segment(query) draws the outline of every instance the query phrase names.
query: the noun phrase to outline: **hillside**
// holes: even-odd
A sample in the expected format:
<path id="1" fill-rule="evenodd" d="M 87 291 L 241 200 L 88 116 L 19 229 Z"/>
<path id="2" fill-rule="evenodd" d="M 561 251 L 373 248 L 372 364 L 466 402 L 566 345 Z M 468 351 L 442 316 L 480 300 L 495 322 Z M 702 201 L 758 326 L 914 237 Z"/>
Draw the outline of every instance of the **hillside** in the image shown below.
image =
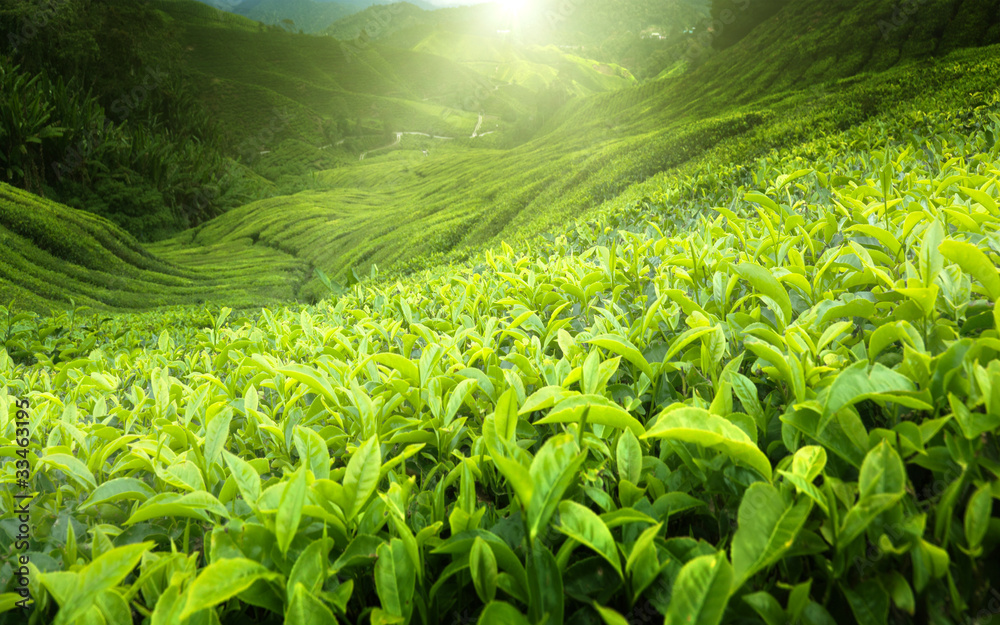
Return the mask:
<path id="1" fill-rule="evenodd" d="M 61 309 L 71 304 L 98 309 L 136 310 L 162 306 L 221 303 L 233 306 L 258 306 L 267 302 L 286 301 L 295 297 L 298 286 L 312 271 L 305 262 L 279 250 L 262 246 L 251 249 L 242 242 L 196 247 L 153 255 L 130 235 L 106 220 L 87 212 L 62 206 L 0 183 L 0 238 L 4 251 L 0 261 L 0 301 L 17 309 L 44 312 Z M 262 266 L 268 267 L 267 276 L 255 271 Z"/>
<path id="2" fill-rule="evenodd" d="M 386 0 L 198 0 L 217 9 L 244 16 L 262 23 L 279 26 L 287 30 L 298 32 L 315 33 L 321 32 L 337 21 L 375 5 L 387 4 Z M 434 9 L 433 5 L 415 0 L 424 9 Z"/>
<path id="3" fill-rule="evenodd" d="M 189 0 L 159 0 L 163 10 L 173 18 L 178 40 L 184 49 L 186 66 L 198 74 L 198 87 L 228 142 L 235 145 L 256 145 L 259 152 L 278 153 L 284 160 L 307 163 L 297 174 L 342 163 L 341 157 L 381 145 L 394 132 L 420 132 L 452 137 L 471 136 L 480 111 L 509 123 L 527 123 L 545 104 L 543 97 L 558 79 L 560 97 L 591 94 L 628 85 L 631 76 L 568 54 L 506 48 L 506 58 L 493 57 L 489 65 L 464 62 L 464 56 L 448 56 L 461 47 L 472 57 L 484 50 L 501 48 L 501 41 L 483 41 L 471 46 L 457 33 L 440 39 L 437 46 L 415 46 L 409 49 L 294 35 L 235 22 L 226 14 L 213 14 Z M 260 172 L 274 181 L 277 176 L 265 169 Z M 332 147 L 325 155 L 317 150 Z"/>
<path id="4" fill-rule="evenodd" d="M 19 323 L 0 362 L 4 405 L 18 405 L 38 439 L 33 506 L 60 511 L 44 519 L 28 565 L 35 605 L 27 625 L 56 622 L 75 612 L 112 613 L 115 625 L 128 625 L 133 609 L 155 623 L 226 619 L 257 623 L 361 621 L 373 614 L 389 622 L 440 623 L 461 615 L 478 625 L 641 622 L 734 624 L 749 622 L 917 624 L 925 613 L 960 622 L 990 609 L 1000 540 L 995 509 L 1000 414 L 988 389 L 998 375 L 996 238 L 1000 195 L 1000 97 L 966 109 L 929 97 L 921 106 L 738 163 L 710 160 L 688 176 L 662 176 L 638 186 L 602 213 L 528 249 L 483 250 L 461 267 L 439 267 L 402 280 L 372 281 L 317 305 L 245 313 L 175 310 L 117 317 L 94 329 L 66 315 L 45 320 L 44 336 Z M 100 595 L 60 593 L 113 564 Z M 102 346 L 86 355 L 55 349 L 66 343 Z M 20 618 L 7 591 L 0 617 Z"/>
<path id="5" fill-rule="evenodd" d="M 737 36 L 708 22 L 652 39 L 646 9 L 704 10 L 702 2 L 570 2 L 601 43 L 575 46 L 418 21 L 375 42 L 296 34 L 188 0 L 67 0 L 12 64 L 1 50 L 0 141 L 0 173 L 33 187 L 34 193 L 0 182 L 0 483 L 0 625 L 955 625 L 991 622 L 1000 610 L 1000 20 L 995 0 L 929 0 L 903 9 L 883 0 L 711 1 L 711 11 L 753 7 Z M 86 212 L 41 196 L 66 192 L 47 184 L 52 147 L 76 139 L 93 123 L 71 181 L 88 191 Z M 114 120 L 117 88 L 134 89 L 157 50 L 172 71 Z M 149 239 L 173 218 L 193 226 L 149 244 L 96 212 L 128 218 Z M 26 0 L 0 6 L 0 25 L 18 24 L 32 9 Z M 181 202 L 146 214 L 163 187 Z M 92 73 L 92 93 L 65 72 L 74 66 Z M 210 188 L 239 205 L 215 215 Z M 489 6 L 440 13 L 466 17 Z"/>
<path id="6" fill-rule="evenodd" d="M 153 250 L 184 259 L 186 246 L 224 246 L 234 258 L 258 254 L 261 244 L 293 256 L 302 266 L 319 268 L 342 283 L 369 273 L 372 265 L 395 273 L 463 258 L 482 245 L 526 239 L 555 228 L 616 198 L 632 185 L 664 171 L 687 171 L 706 162 L 739 162 L 863 122 L 917 108 L 933 92 L 940 108 L 980 99 L 993 88 L 995 49 L 929 58 L 934 49 L 949 50 L 951 26 L 943 25 L 930 43 L 900 56 L 891 69 L 861 63 L 853 69 L 870 73 L 828 80 L 818 88 L 807 81 L 811 71 L 801 56 L 784 51 L 785 29 L 816 19 L 815 7 L 805 2 L 776 16 L 768 29 L 711 58 L 693 73 L 573 101 L 548 122 L 537 140 L 510 149 L 503 144 L 504 132 L 469 140 L 477 116 L 470 113 L 451 115 L 442 126 L 439 114 L 430 132 L 453 133 L 454 141 L 405 134 L 391 149 L 371 152 L 361 164 L 348 155 L 331 170 L 324 162 L 334 150 L 319 151 L 315 136 L 324 119 L 308 106 L 323 107 L 324 94 L 340 93 L 345 108 L 357 107 L 330 69 L 344 60 L 339 49 L 286 33 L 268 33 L 271 48 L 252 48 L 255 33 L 216 22 L 188 26 L 190 64 L 215 84 L 205 93 L 222 98 L 219 107 L 243 101 L 245 108 L 220 109 L 220 120 L 231 114 L 234 127 L 263 129 L 266 141 L 249 145 L 257 151 L 270 151 L 283 141 L 286 151 L 254 156 L 257 167 L 293 177 L 306 167 L 322 170 L 296 185 L 300 193 L 250 203 L 196 229 L 181 234 Z M 391 89 L 411 89 L 410 98 L 421 95 L 416 70 L 404 64 L 423 53 L 373 49 L 363 51 L 372 61 L 360 75 L 372 76 L 368 98 L 397 103 L 396 118 L 418 126 L 448 107 L 390 97 Z M 427 39 L 431 52 L 455 55 L 450 76 L 473 75 L 460 38 Z M 306 288 L 285 290 L 311 299 L 322 295 L 325 287 L 308 271 Z M 853 34 L 857 25 L 848 19 L 857 12 L 842 7 L 825 25 L 847 24 Z M 977 27 L 984 43 L 996 35 L 997 24 L 984 19 Z M 290 107 L 281 115 L 259 105 L 268 96 Z M 486 41 L 464 48 L 503 55 L 503 48 Z M 193 3 L 175 2 L 167 6 L 179 22 Z M 869 58 L 876 59 L 897 42 L 876 43 Z M 809 34 L 814 43 L 830 41 L 834 29 Z M 380 134 L 361 150 L 392 144 Z M 743 84 L 730 81 L 730 70 L 753 79 Z M 224 54 L 227 43 L 237 42 L 240 56 Z M 857 42 L 851 39 L 844 58 L 859 54 Z M 786 89 L 795 71 L 801 71 L 794 89 Z M 753 102 L 753 89 L 771 93 Z M 249 70 L 269 63 L 273 72 Z M 298 77 L 290 81 L 287 69 L 294 67 Z"/>

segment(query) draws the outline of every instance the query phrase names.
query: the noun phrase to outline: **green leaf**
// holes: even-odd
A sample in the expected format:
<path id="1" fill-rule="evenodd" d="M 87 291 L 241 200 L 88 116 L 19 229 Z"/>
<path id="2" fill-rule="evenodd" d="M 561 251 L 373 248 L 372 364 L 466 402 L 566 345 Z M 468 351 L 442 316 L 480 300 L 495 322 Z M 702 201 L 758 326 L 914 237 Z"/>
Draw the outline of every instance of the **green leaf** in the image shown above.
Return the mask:
<path id="1" fill-rule="evenodd" d="M 889 345 L 897 341 L 905 342 L 921 353 L 925 350 L 923 339 L 910 322 L 906 321 L 898 321 L 880 326 L 873 331 L 869 339 L 868 356 L 872 362 Z"/>
<path id="2" fill-rule="evenodd" d="M 805 446 L 801 448 L 794 454 L 792 462 L 792 472 L 801 477 L 808 482 L 812 482 L 821 474 L 827 463 L 827 455 L 824 447 L 812 445 L 814 446 Z"/>
<path id="3" fill-rule="evenodd" d="M 494 600 L 496 595 L 498 571 L 496 558 L 490 546 L 481 537 L 475 537 L 470 554 L 470 569 L 475 589 L 481 601 L 486 604 Z"/>
<path id="4" fill-rule="evenodd" d="M 790 298 L 786 290 L 770 271 L 765 268 L 753 263 L 742 263 L 733 268 L 737 273 L 746 280 L 760 293 L 766 296 L 776 304 L 778 309 L 773 312 L 778 313 L 782 325 L 792 322 L 792 307 Z"/>
<path id="5" fill-rule="evenodd" d="M 950 559 L 947 551 L 938 546 L 921 539 L 917 547 L 910 552 L 913 564 L 914 576 L 914 587 L 917 593 L 923 592 L 929 582 L 933 579 L 939 579 L 948 573 Z"/>
<path id="6" fill-rule="evenodd" d="M 662 528 L 663 523 L 658 523 L 647 528 L 634 542 L 626 564 L 626 571 L 632 582 L 633 599 L 637 600 L 645 589 L 654 581 L 660 572 L 660 567 L 655 540 Z"/>
<path id="7" fill-rule="evenodd" d="M 622 577 L 621 564 L 616 544 L 610 531 L 598 515 L 584 506 L 569 500 L 559 503 L 560 523 L 557 529 L 571 538 L 595 551 L 612 565 L 616 572 Z"/>
<path id="8" fill-rule="evenodd" d="M 410 360 L 398 354 L 387 353 L 383 353 L 372 356 L 372 360 L 396 370 L 408 382 L 416 387 L 420 387 L 420 379 L 418 367 Z"/>
<path id="9" fill-rule="evenodd" d="M 258 562 L 243 558 L 230 558 L 211 563 L 203 569 L 187 589 L 187 600 L 180 618 L 184 619 L 204 609 L 210 608 L 228 600 L 248 588 L 259 580 L 280 580 L 281 576 L 270 571 Z"/>
<path id="10" fill-rule="evenodd" d="M 838 538 L 838 544 L 848 545 L 861 535 L 873 521 L 883 513 L 895 507 L 903 497 L 903 493 L 893 493 L 891 494 L 879 494 L 871 495 L 860 500 L 849 510 L 842 523 Z"/>
<path id="11" fill-rule="evenodd" d="M 227 406 L 209 420 L 207 425 L 204 446 L 204 454 L 207 467 L 211 467 L 214 463 L 218 461 L 219 456 L 224 449 L 229 434 L 229 430 L 233 415 L 232 408 Z"/>
<path id="12" fill-rule="evenodd" d="M 331 610 L 318 598 L 301 584 L 295 584 L 285 616 L 285 625 L 311 625 L 321 623 L 337 623 L 336 618 Z"/>
<path id="13" fill-rule="evenodd" d="M 210 518 L 205 514 L 209 512 L 229 519 L 229 513 L 223 505 L 210 493 L 203 491 L 196 491 L 182 495 L 175 493 L 162 493 L 151 498 L 141 505 L 137 511 L 123 524 L 129 525 L 154 518 L 161 517 L 173 517 L 192 518 L 207 522 Z"/>
<path id="14" fill-rule="evenodd" d="M 93 473 L 89 470 L 85 464 L 70 454 L 57 453 L 46 455 L 39 459 L 39 467 L 47 465 L 62 471 L 75 482 L 89 491 L 96 489 L 97 485 Z"/>
<path id="15" fill-rule="evenodd" d="M 383 610 L 392 615 L 408 618 L 413 608 L 413 596 L 416 578 L 415 571 L 406 550 L 405 544 L 399 539 L 392 539 L 391 543 L 385 543 L 379 546 L 377 552 L 377 561 L 375 567 L 375 580 L 377 592 Z"/>
<path id="16" fill-rule="evenodd" d="M 877 583 L 868 582 L 859 584 L 855 589 L 841 588 L 859 625 L 884 625 L 888 622 L 889 604 L 889 595 L 883 587 Z"/>
<path id="17" fill-rule="evenodd" d="M 597 345 L 621 356 L 638 368 L 641 371 L 646 374 L 651 382 L 654 378 L 654 374 L 650 365 L 646 359 L 636 347 L 630 342 L 618 336 L 610 334 L 602 334 L 589 339 L 587 342 Z"/>
<path id="18" fill-rule="evenodd" d="M 122 500 L 133 500 L 146 501 L 157 493 L 143 481 L 133 478 L 116 478 L 103 483 L 94 490 L 87 499 L 77 510 L 83 511 L 94 505 L 116 502 Z"/>
<path id="19" fill-rule="evenodd" d="M 733 580 L 733 570 L 724 553 L 720 552 L 715 555 L 708 555 L 697 557 L 687 562 L 681 570 L 673 586 L 672 596 L 663 625 L 717 625 L 721 622 L 723 614 L 728 603 Z"/>
<path id="20" fill-rule="evenodd" d="M 229 452 L 225 451 L 223 455 L 224 460 L 231 472 L 231 474 L 242 497 L 251 507 L 255 506 L 260 497 L 262 488 L 260 477 L 249 463 Z"/>
<path id="21" fill-rule="evenodd" d="M 501 601 L 492 601 L 483 610 L 477 622 L 477 625 L 529 625 L 530 621 L 516 608 L 508 603 Z"/>
<path id="22" fill-rule="evenodd" d="M 766 590 L 742 596 L 743 601 L 749 605 L 767 625 L 785 625 L 788 621 L 785 611 L 781 607 L 778 601 L 769 593 Z"/>
<path id="23" fill-rule="evenodd" d="M 326 441 L 313 429 L 295 425 L 293 439 L 299 456 L 313 473 L 316 479 L 328 479 L 330 474 L 330 456 Z"/>
<path id="24" fill-rule="evenodd" d="M 59 612 L 55 624 L 69 623 L 87 612 L 101 592 L 115 588 L 126 578 L 139 563 L 145 553 L 156 547 L 154 542 L 143 542 L 115 548 L 105 552 L 79 571 L 71 594 Z"/>
<path id="25" fill-rule="evenodd" d="M 297 559 L 289 576 L 286 592 L 288 597 L 292 597 L 296 585 L 302 585 L 307 593 L 315 594 L 321 590 L 326 579 L 326 568 L 328 564 L 328 556 L 333 545 L 333 539 L 327 538 L 313 541 L 302 552 Z"/>
<path id="26" fill-rule="evenodd" d="M 517 396 L 516 391 L 512 388 L 504 392 L 500 397 L 497 402 L 493 418 L 496 435 L 501 440 L 511 444 L 515 443 L 518 419 Z"/>
<path id="27" fill-rule="evenodd" d="M 920 270 L 924 287 L 931 287 L 943 268 L 944 258 L 938 249 L 944 238 L 945 232 L 944 228 L 939 220 L 936 220 L 925 230 L 918 256 Z"/>
<path id="28" fill-rule="evenodd" d="M 767 480 L 771 481 L 772 469 L 770 462 L 744 431 L 724 418 L 713 415 L 701 408 L 683 407 L 661 414 L 649 431 L 641 438 L 662 438 L 693 443 L 724 453 L 734 460 L 741 462 L 755 470 Z"/>
<path id="29" fill-rule="evenodd" d="M 601 395 L 585 394 L 570 397 L 559 402 L 547 416 L 534 422 L 536 424 L 565 423 L 579 423 L 584 410 L 587 410 L 587 423 L 598 424 L 625 430 L 630 430 L 636 437 L 645 434 L 645 429 L 640 422 L 623 409 Z"/>
<path id="30" fill-rule="evenodd" d="M 971 275 L 982 284 L 990 300 L 997 302 L 1000 298 L 1000 275 L 994 263 L 990 261 L 989 257 L 977 247 L 969 243 L 947 239 L 939 245 L 938 249 L 943 256 L 952 262 L 960 266 L 962 270 Z"/>
<path id="31" fill-rule="evenodd" d="M 906 579 L 899 571 L 893 570 L 882 577 L 885 586 L 897 608 L 911 615 L 915 613 L 916 606 L 915 599 L 912 588 Z"/>
<path id="32" fill-rule="evenodd" d="M 605 624 L 606 625 L 629 625 L 629 624 L 625 617 L 613 609 L 601 606 L 594 601 L 593 606 L 598 613 Z"/>
<path id="33" fill-rule="evenodd" d="M 322 396 L 332 405 L 337 405 L 338 403 L 335 390 L 326 376 L 314 368 L 299 364 L 293 364 L 276 370 L 276 372 L 290 378 L 294 379 L 310 388 L 313 392 Z"/>
<path id="34" fill-rule="evenodd" d="M 171 625 L 181 622 L 181 616 L 186 600 L 180 593 L 180 583 L 178 582 L 169 586 L 160 596 L 156 603 L 151 619 L 151 625 Z"/>
<path id="35" fill-rule="evenodd" d="M 964 520 L 964 526 L 967 544 L 970 552 L 978 554 L 981 550 L 981 546 L 990 526 L 993 503 L 992 498 L 992 489 L 990 484 L 984 484 L 972 494 L 967 505 Z"/>
<path id="36" fill-rule="evenodd" d="M 529 588 L 529 618 L 532 623 L 546 622 L 552 625 L 562 625 L 564 612 L 564 597 L 563 582 L 557 562 L 551 552 L 542 543 L 536 543 L 531 549 L 527 559 L 527 572 Z"/>
<path id="37" fill-rule="evenodd" d="M 994 216 L 998 214 L 998 206 L 996 200 L 989 194 L 981 190 L 960 186 L 959 189 L 964 193 L 968 195 L 976 202 L 980 204 L 990 212 Z"/>
<path id="38" fill-rule="evenodd" d="M 869 451 L 861 467 L 859 478 L 859 494 L 862 499 L 868 496 L 876 494 L 900 494 L 905 491 L 906 481 L 906 471 L 902 460 L 896 451 L 887 441 L 883 440 L 879 445 Z"/>
<path id="39" fill-rule="evenodd" d="M 345 500 L 342 507 L 349 522 L 358 515 L 367 501 L 375 491 L 380 476 L 381 458 L 381 451 L 378 441 L 377 436 L 373 436 L 363 443 L 353 454 L 348 464 L 343 482 Z"/>
<path id="40" fill-rule="evenodd" d="M 734 589 L 739 587 L 753 575 L 777 563 L 793 545 L 812 508 L 812 499 L 800 498 L 793 506 L 786 506 L 779 490 L 770 484 L 754 483 L 745 491 L 738 513 L 738 528 L 732 540 L 731 553 L 734 578 Z"/>
<path id="41" fill-rule="evenodd" d="M 637 485 L 641 477 L 642 467 L 642 450 L 638 440 L 631 430 L 625 430 L 620 437 L 616 449 L 617 463 L 619 478 L 627 480 Z"/>
<path id="42" fill-rule="evenodd" d="M 287 484 L 281 498 L 275 522 L 275 532 L 278 544 L 282 554 L 286 554 L 291 543 L 297 532 L 306 498 L 307 484 L 305 468 L 300 467 Z"/>
<path id="43" fill-rule="evenodd" d="M 821 403 L 824 407 L 818 430 L 822 431 L 836 412 L 847 406 L 884 394 L 913 391 L 916 387 L 911 379 L 877 363 L 869 370 L 867 361 L 860 361 L 840 372 L 827 390 L 821 394 Z"/>
<path id="44" fill-rule="evenodd" d="M 581 452 L 574 437 L 568 434 L 563 434 L 548 439 L 534 459 L 529 470 L 530 480 L 533 485 L 533 492 L 527 511 L 530 535 L 532 542 L 546 525 L 559 504 L 563 494 L 577 476 L 577 470 L 586 458 L 586 452 Z"/>

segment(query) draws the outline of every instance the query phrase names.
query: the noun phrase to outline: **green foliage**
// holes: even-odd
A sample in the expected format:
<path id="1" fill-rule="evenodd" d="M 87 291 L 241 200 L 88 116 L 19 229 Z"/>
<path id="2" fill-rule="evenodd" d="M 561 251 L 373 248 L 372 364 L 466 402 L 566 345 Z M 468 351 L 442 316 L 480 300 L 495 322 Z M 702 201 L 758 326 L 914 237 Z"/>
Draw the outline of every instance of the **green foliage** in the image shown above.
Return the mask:
<path id="1" fill-rule="evenodd" d="M 36 623 L 136 611 L 159 623 L 212 619 L 440 622 L 460 613 L 483 622 L 620 622 L 651 616 L 671 623 L 912 621 L 921 612 L 961 619 L 988 607 L 998 539 L 995 511 L 1000 425 L 996 282 L 1000 152 L 972 122 L 956 129 L 952 112 L 926 113 L 868 125 L 688 179 L 659 179 L 643 186 L 647 199 L 630 209 L 610 211 L 519 254 L 504 244 L 460 268 L 441 268 L 400 280 L 372 277 L 315 306 L 261 310 L 253 315 L 176 310 L 92 320 L 81 313 L 60 336 L 35 317 L 6 313 L 8 350 L 0 362 L 0 436 L 13 436 L 14 397 L 30 399 L 37 525 L 32 544 Z"/>
<path id="2" fill-rule="evenodd" d="M 0 437 L 13 449 L 20 400 L 28 400 L 32 505 L 30 588 L 36 603 L 27 625 L 76 621 L 113 623 L 314 622 L 441 623 L 458 617 L 484 623 L 852 623 L 921 622 L 925 613 L 958 622 L 990 610 L 998 574 L 1000 467 L 1000 273 L 1000 130 L 995 49 L 955 54 L 935 66 L 908 67 L 843 81 L 844 93 L 816 105 L 799 92 L 776 92 L 758 105 L 698 113 L 732 94 L 722 91 L 699 103 L 692 83 L 674 82 L 678 102 L 650 112 L 662 86 L 587 99 L 547 124 L 544 140 L 508 152 L 456 146 L 459 165 L 392 152 L 316 181 L 332 187 L 253 203 L 147 250 L 106 220 L 0 185 L 4 301 L 17 300 L 0 311 Z M 43 317 L 19 312 L 65 301 L 72 293 L 84 307 L 135 308 L 207 298 L 233 307 L 110 314 L 81 307 Z M 583 117 L 634 96 L 626 136 L 587 133 L 608 116 Z M 286 300 L 312 276 L 333 297 L 315 304 L 247 309 L 269 296 Z M 0 547 L 12 552 L 17 522 L 13 487 L 0 492 Z M 427 269 L 407 275 L 374 264 L 414 257 Z M 10 585 L 0 588 L 1 616 L 18 618 Z M 17 482 L 9 463 L 2 479 Z"/>

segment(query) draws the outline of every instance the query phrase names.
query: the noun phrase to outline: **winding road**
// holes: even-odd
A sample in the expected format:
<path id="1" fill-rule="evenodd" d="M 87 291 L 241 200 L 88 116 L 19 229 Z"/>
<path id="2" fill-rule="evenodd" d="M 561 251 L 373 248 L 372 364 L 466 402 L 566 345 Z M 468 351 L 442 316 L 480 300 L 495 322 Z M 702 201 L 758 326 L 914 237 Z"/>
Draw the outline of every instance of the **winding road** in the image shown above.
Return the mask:
<path id="1" fill-rule="evenodd" d="M 422 136 L 434 139 L 445 140 L 454 140 L 454 137 L 442 136 L 413 131 L 408 131 L 404 132 L 396 132 L 394 141 L 392 143 L 363 152 L 360 156 L 359 160 L 363 161 L 366 157 L 370 153 L 387 149 L 394 147 L 400 144 L 404 135 L 413 135 Z M 497 131 L 491 131 L 483 133 L 479 132 L 485 120 L 485 116 L 480 112 L 477 124 L 471 136 L 473 139 L 487 136 Z M 344 141 L 342 140 L 336 144 L 339 145 Z"/>

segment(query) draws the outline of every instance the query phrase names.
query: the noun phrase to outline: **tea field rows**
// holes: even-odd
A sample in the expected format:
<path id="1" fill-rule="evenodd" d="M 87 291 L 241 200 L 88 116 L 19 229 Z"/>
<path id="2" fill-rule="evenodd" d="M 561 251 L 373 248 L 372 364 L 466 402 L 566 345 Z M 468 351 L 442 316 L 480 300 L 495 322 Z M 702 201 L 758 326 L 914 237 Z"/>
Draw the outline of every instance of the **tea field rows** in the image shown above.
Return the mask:
<path id="1" fill-rule="evenodd" d="M 993 93 L 975 110 L 932 109 L 878 120 L 743 161 L 702 163 L 687 176 L 660 176 L 635 188 L 601 213 L 520 252 L 505 245 L 408 278 L 367 280 L 318 305 L 253 311 L 169 309 L 82 323 L 70 316 L 8 318 L 7 351 L 0 354 L 0 437 L 9 451 L 19 438 L 15 401 L 27 399 L 33 524 L 28 578 L 36 606 L 29 623 L 234 623 L 238 622 L 505 623 L 815 623 L 957 622 L 988 609 L 996 592 L 1000 485 L 1000 341 L 995 303 L 1000 296 L 1000 118 Z M 15 509 L 16 465 L 4 463 L 4 510 Z M 7 518 L 0 541 L 11 550 L 17 521 Z M 7 616 L 19 596 L 0 594 Z"/>

